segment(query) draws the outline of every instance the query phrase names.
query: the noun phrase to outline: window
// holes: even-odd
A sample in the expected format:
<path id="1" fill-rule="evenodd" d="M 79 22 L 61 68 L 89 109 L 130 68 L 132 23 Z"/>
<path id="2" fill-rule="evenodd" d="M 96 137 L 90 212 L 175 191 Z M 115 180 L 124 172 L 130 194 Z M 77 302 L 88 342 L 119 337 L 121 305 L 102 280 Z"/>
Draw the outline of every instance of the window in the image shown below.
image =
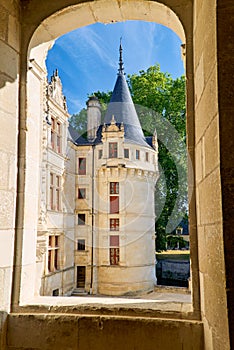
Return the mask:
<path id="1" fill-rule="evenodd" d="M 129 149 L 124 149 L 124 158 L 129 158 Z"/>
<path id="2" fill-rule="evenodd" d="M 61 125 L 55 118 L 51 117 L 51 146 L 53 150 L 59 153 L 63 152 L 62 151 L 61 148 L 61 139 L 62 141 L 61 132 Z"/>
<path id="3" fill-rule="evenodd" d="M 85 225 L 85 214 L 78 214 L 78 225 Z"/>
<path id="4" fill-rule="evenodd" d="M 149 160 L 149 153 L 147 151 L 145 154 L 145 158 L 148 163 Z"/>
<path id="5" fill-rule="evenodd" d="M 110 237 L 110 265 L 118 265 L 119 263 L 119 236 L 117 235 L 113 235 L 111 236 Z"/>
<path id="6" fill-rule="evenodd" d="M 115 214 L 119 213 L 119 196 L 110 196 L 110 214 Z"/>
<path id="7" fill-rule="evenodd" d="M 118 156 L 117 148 L 117 144 L 116 142 L 114 143 L 109 143 L 109 158 L 117 158 Z"/>
<path id="8" fill-rule="evenodd" d="M 119 213 L 119 182 L 110 182 L 110 214 L 114 214 Z M 117 193 L 117 197 L 116 195 Z"/>
<path id="9" fill-rule="evenodd" d="M 48 270 L 49 272 L 53 272 L 59 269 L 59 260 L 58 262 L 59 256 L 59 236 L 57 235 L 51 235 L 50 237 L 49 235 L 48 253 Z"/>
<path id="10" fill-rule="evenodd" d="M 59 296 L 59 289 L 54 289 L 52 292 L 52 296 Z"/>
<path id="11" fill-rule="evenodd" d="M 110 231 L 119 231 L 119 219 L 117 218 L 114 218 L 110 219 Z"/>
<path id="12" fill-rule="evenodd" d="M 110 194 L 119 194 L 119 182 L 110 182 Z"/>
<path id="13" fill-rule="evenodd" d="M 78 198 L 81 199 L 85 199 L 86 197 L 86 189 L 84 188 L 79 188 L 78 191 Z"/>
<path id="14" fill-rule="evenodd" d="M 86 158 L 79 158 L 78 161 L 78 174 L 81 175 L 86 175 Z"/>
<path id="15" fill-rule="evenodd" d="M 54 192 L 53 185 L 53 175 L 54 174 L 50 173 L 50 209 L 53 209 L 54 205 L 53 206 L 54 201 L 54 197 L 53 192 Z"/>
<path id="16" fill-rule="evenodd" d="M 136 150 L 136 159 L 139 160 L 140 158 L 140 151 L 138 150 Z"/>
<path id="17" fill-rule="evenodd" d="M 57 211 L 61 210 L 61 190 L 62 192 L 61 185 L 61 177 L 58 175 L 51 173 L 50 174 L 50 191 L 49 205 L 51 210 L 53 210 Z"/>
<path id="18" fill-rule="evenodd" d="M 98 154 L 98 158 L 101 159 L 103 154 L 103 151 L 101 150 L 99 150 Z"/>
<path id="19" fill-rule="evenodd" d="M 85 239 L 78 239 L 77 244 L 77 250 L 80 251 L 85 251 Z"/>

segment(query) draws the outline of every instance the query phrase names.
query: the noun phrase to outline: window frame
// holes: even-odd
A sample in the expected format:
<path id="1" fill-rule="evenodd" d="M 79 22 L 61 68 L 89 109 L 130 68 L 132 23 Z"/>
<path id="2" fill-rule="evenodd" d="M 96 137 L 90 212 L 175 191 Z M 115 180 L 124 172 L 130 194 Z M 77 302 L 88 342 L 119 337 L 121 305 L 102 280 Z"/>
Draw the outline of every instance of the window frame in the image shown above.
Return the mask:
<path id="1" fill-rule="evenodd" d="M 111 196 L 110 197 L 110 214 L 119 214 L 119 195 L 113 195 Z"/>
<path id="2" fill-rule="evenodd" d="M 119 195 L 119 182 L 110 182 L 110 195 L 115 195 L 115 194 Z"/>
<path id="3" fill-rule="evenodd" d="M 98 159 L 102 159 L 103 155 L 103 150 L 101 149 L 102 150 L 98 150 Z"/>
<path id="4" fill-rule="evenodd" d="M 110 266 L 119 266 L 120 261 L 120 257 L 119 240 L 119 235 L 110 235 L 109 240 L 110 245 L 109 252 L 109 256 Z M 112 243 L 112 237 L 114 241 L 114 237 L 116 240 L 117 241 Z"/>
<path id="5" fill-rule="evenodd" d="M 86 243 L 85 239 L 77 239 L 77 251 L 85 251 L 86 249 Z"/>
<path id="6" fill-rule="evenodd" d="M 87 162 L 86 157 L 78 157 L 78 175 L 86 175 L 87 169 Z"/>
<path id="7" fill-rule="evenodd" d="M 56 272 L 60 270 L 60 260 L 59 262 L 60 256 L 59 257 L 60 249 L 60 236 L 58 235 L 53 234 L 48 236 L 48 243 L 47 268 L 47 272 L 50 273 Z"/>
<path id="8" fill-rule="evenodd" d="M 78 213 L 77 218 L 78 218 L 77 225 L 80 226 L 85 226 L 86 224 L 86 214 L 84 213 Z M 82 220 L 81 216 L 84 216 L 84 220 Z"/>
<path id="9" fill-rule="evenodd" d="M 62 125 L 61 123 L 56 117 L 52 116 L 51 119 L 51 148 L 56 152 L 59 154 L 62 154 Z"/>
<path id="10" fill-rule="evenodd" d="M 109 142 L 109 158 L 118 158 L 118 142 Z"/>
<path id="11" fill-rule="evenodd" d="M 119 231 L 120 224 L 119 223 L 119 218 L 110 218 L 109 225 L 110 232 L 111 231 Z"/>
<path id="12" fill-rule="evenodd" d="M 128 148 L 124 148 L 124 158 L 129 159 L 129 149 Z M 126 154 L 127 152 L 127 156 Z"/>
<path id="13" fill-rule="evenodd" d="M 86 199 L 86 188 L 78 188 L 78 199 Z M 84 191 L 84 195 L 82 195 L 82 191 Z"/>
<path id="14" fill-rule="evenodd" d="M 58 212 L 62 210 L 61 196 L 62 194 L 62 188 L 61 186 L 62 180 L 61 176 L 52 172 L 50 172 L 49 181 L 50 181 L 49 188 L 49 205 L 48 205 L 50 210 L 56 211 Z"/>
<path id="15" fill-rule="evenodd" d="M 140 160 L 140 150 L 137 149 L 135 155 L 136 153 L 136 160 Z"/>

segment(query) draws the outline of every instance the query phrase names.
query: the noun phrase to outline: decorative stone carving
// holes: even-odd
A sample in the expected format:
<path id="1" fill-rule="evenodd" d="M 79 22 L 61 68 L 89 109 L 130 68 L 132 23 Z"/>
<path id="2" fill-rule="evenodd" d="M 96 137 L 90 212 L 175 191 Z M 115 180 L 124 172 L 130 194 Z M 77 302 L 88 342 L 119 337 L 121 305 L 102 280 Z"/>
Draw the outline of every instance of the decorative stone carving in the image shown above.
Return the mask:
<path id="1" fill-rule="evenodd" d="M 44 202 L 42 201 L 41 203 L 39 215 L 38 220 L 38 225 L 42 227 L 45 227 L 46 223 L 46 206 Z"/>
<path id="2" fill-rule="evenodd" d="M 60 78 L 58 74 L 58 70 L 56 68 L 56 70 L 52 76 L 48 86 L 48 96 L 53 98 L 57 103 L 61 107 L 66 111 L 67 111 L 67 105 L 65 96 L 63 95 L 62 88 L 62 84 Z"/>
<path id="3" fill-rule="evenodd" d="M 47 243 L 45 233 L 47 233 L 43 231 L 39 231 L 37 236 L 36 253 L 36 260 L 37 262 L 41 262 L 43 261 L 43 257 L 46 252 L 47 247 Z"/>

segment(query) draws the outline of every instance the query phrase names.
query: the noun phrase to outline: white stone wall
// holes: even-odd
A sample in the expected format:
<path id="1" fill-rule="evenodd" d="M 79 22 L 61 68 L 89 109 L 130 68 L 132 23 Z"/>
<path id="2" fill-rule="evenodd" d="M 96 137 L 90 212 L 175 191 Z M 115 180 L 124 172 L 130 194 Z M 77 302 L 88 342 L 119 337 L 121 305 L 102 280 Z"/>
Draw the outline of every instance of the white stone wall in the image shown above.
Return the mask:
<path id="1" fill-rule="evenodd" d="M 41 90 L 31 94 L 37 100 L 41 95 L 41 106 L 37 109 L 41 111 L 40 121 L 41 125 L 41 135 L 39 139 L 41 143 L 39 147 L 41 151 L 39 168 L 40 184 L 40 193 L 38 205 L 39 211 L 37 239 L 37 264 L 36 287 L 36 294 L 47 295 L 52 295 L 54 289 L 59 289 L 59 294 L 62 295 L 72 290 L 74 286 L 74 217 L 75 200 L 74 198 L 75 178 L 75 151 L 72 147 L 71 143 L 67 142 L 68 134 L 68 116 L 65 100 L 62 93 L 62 87 L 60 79 L 57 71 L 53 76 L 51 84 L 48 85 L 46 81 L 46 74 L 44 71 L 44 80 L 38 82 Z M 58 264 L 58 270 L 49 271 L 48 264 L 49 236 L 59 235 Z M 51 118 L 53 118 L 60 124 L 61 134 L 61 151 L 59 152 L 53 149 L 51 137 Z M 59 176 L 59 208 L 51 207 L 50 198 L 50 190 L 51 174 L 53 174 L 54 182 Z"/>
<path id="2" fill-rule="evenodd" d="M 77 164 L 79 158 L 86 158 L 86 175 L 77 175 L 76 181 L 77 193 L 79 188 L 86 188 L 86 199 L 76 199 L 76 213 L 86 213 L 86 225 L 76 225 L 76 239 L 86 239 L 86 250 L 75 252 L 75 266 L 86 266 L 86 291 L 90 291 L 91 271 L 91 254 L 93 248 L 93 278 L 92 293 L 116 295 L 152 290 L 156 282 L 155 271 L 155 224 L 154 201 L 154 190 L 158 175 L 157 152 L 154 148 L 124 142 L 124 130 L 113 124 L 110 131 L 103 130 L 102 143 L 95 146 L 77 146 Z M 109 214 L 110 198 L 110 182 L 119 182 L 119 214 Z M 111 235 L 119 235 L 120 260 L 117 266 L 110 265 L 110 247 L 109 243 Z M 118 142 L 118 158 L 109 158 L 109 142 Z M 110 231 L 110 218 L 119 218 L 120 226 L 118 231 Z M 124 148 L 129 148 L 129 158 L 124 158 Z M 94 226 L 92 229 L 92 205 L 94 209 Z M 136 150 L 140 151 L 140 159 L 136 159 Z M 99 157 L 99 150 L 102 150 L 102 157 Z M 148 152 L 148 159 L 145 157 Z"/>
<path id="3" fill-rule="evenodd" d="M 18 115 L 19 111 L 18 101 L 19 99 L 19 68 L 20 46 L 19 17 L 20 13 L 17 1 L 14 4 L 1 1 L 0 42 L 0 51 L 1 55 L 0 64 L 0 117 L 1 121 L 0 138 L 0 233 L 0 311 L 9 311 L 11 298 L 11 290 L 15 233 L 16 192 L 17 160 Z M 1 345 L 1 333 L 0 335 L 0 347 Z"/>

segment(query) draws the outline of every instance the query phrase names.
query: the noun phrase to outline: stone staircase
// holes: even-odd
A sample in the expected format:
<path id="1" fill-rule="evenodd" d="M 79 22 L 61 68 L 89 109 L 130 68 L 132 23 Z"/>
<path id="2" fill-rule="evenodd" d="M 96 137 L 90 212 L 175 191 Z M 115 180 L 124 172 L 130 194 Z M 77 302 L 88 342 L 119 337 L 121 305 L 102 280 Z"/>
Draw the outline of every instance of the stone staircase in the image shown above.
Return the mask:
<path id="1" fill-rule="evenodd" d="M 84 296 L 88 295 L 88 291 L 87 293 L 83 288 L 74 288 L 71 294 L 71 296 Z"/>

